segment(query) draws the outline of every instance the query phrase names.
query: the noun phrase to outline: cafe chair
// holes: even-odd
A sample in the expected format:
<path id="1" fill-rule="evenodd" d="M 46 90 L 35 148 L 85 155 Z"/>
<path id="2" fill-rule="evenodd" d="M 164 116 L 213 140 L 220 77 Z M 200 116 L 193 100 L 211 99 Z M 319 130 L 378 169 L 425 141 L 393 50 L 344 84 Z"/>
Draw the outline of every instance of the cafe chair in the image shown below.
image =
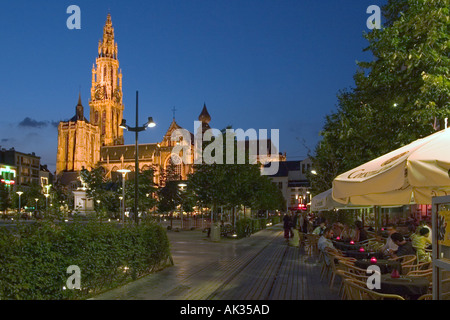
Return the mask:
<path id="1" fill-rule="evenodd" d="M 362 282 L 367 282 L 368 276 L 364 275 L 360 275 L 353 273 L 340 269 L 336 271 L 336 274 L 340 277 L 341 281 L 340 287 L 339 290 L 339 295 L 343 301 L 344 299 L 345 301 L 345 296 L 344 283 L 344 279 L 354 279 L 358 280 Z"/>
<path id="2" fill-rule="evenodd" d="M 336 255 L 337 259 L 340 261 L 344 261 L 351 264 L 355 264 L 353 263 L 357 260 L 356 258 L 339 255 Z"/>
<path id="3" fill-rule="evenodd" d="M 376 239 L 372 239 L 368 241 L 367 248 L 372 251 L 379 251 L 384 245 L 384 243 Z"/>
<path id="4" fill-rule="evenodd" d="M 376 236 L 377 236 L 375 232 L 371 231 L 366 231 L 367 235 L 372 238 L 376 238 Z"/>
<path id="5" fill-rule="evenodd" d="M 419 297 L 417 300 L 432 300 L 433 296 L 432 293 L 428 293 Z M 450 292 L 445 293 L 441 294 L 440 298 L 442 298 L 439 300 L 450 300 Z"/>
<path id="6" fill-rule="evenodd" d="M 325 257 L 326 256 L 330 259 L 331 259 L 328 253 L 329 252 L 320 251 L 320 254 L 319 261 L 323 262 L 322 263 L 322 267 L 320 277 L 321 280 L 323 280 L 324 276 L 327 277 L 331 266 L 327 265 Z"/>
<path id="7" fill-rule="evenodd" d="M 331 253 L 330 255 L 329 253 L 330 261 L 331 275 L 329 283 L 330 289 L 332 289 L 334 284 L 334 281 L 336 277 L 338 271 L 341 270 L 346 269 L 346 266 L 343 266 L 341 262 L 340 264 L 339 256 Z M 338 260 L 338 262 L 336 265 L 336 260 Z"/>
<path id="8" fill-rule="evenodd" d="M 444 279 L 439 282 L 439 286 L 441 291 L 442 292 L 450 294 L 450 279 Z M 428 278 L 428 281 L 430 281 L 430 285 L 428 289 L 428 293 L 431 294 L 433 291 L 433 272 L 431 272 L 431 277 Z M 445 300 L 447 300 L 446 298 Z"/>
<path id="9" fill-rule="evenodd" d="M 356 242 L 359 244 L 357 245 L 364 245 L 368 244 L 368 243 L 376 240 L 375 236 L 374 238 L 369 238 L 363 241 Z"/>
<path id="10" fill-rule="evenodd" d="M 417 259 L 416 255 L 404 255 L 406 256 L 402 256 L 393 258 L 389 258 L 389 260 L 396 261 L 400 261 L 402 268 L 402 272 L 405 273 L 406 273 L 412 270 L 410 268 L 409 266 L 414 264 L 415 261 L 417 261 Z"/>
<path id="11" fill-rule="evenodd" d="M 428 275 L 432 275 L 433 270 L 431 269 L 426 269 L 424 270 L 414 270 L 410 271 L 406 274 L 407 276 L 420 277 L 427 277 Z"/>
<path id="12" fill-rule="evenodd" d="M 411 271 L 425 270 L 433 268 L 432 267 L 432 262 L 430 261 L 428 262 L 424 262 L 416 264 L 406 265 L 404 266 L 406 270 Z"/>
<path id="13" fill-rule="evenodd" d="M 442 292 L 446 292 L 444 293 L 450 292 L 450 279 L 445 279 L 440 282 L 440 285 Z"/>
<path id="14" fill-rule="evenodd" d="M 343 280 L 344 282 L 344 290 L 346 291 L 345 296 L 348 300 L 383 300 L 387 299 L 394 300 L 406 300 L 401 296 L 393 294 L 384 294 L 368 289 L 366 283 L 355 279 L 347 278 Z"/>
<path id="15" fill-rule="evenodd" d="M 334 264 L 334 260 L 338 256 L 334 251 L 329 248 L 325 248 L 324 251 L 320 251 L 320 255 L 322 258 L 321 260 L 323 263 L 321 271 L 321 279 L 322 281 L 325 275 L 328 279 L 328 275 L 331 270 L 333 272 L 331 264 L 329 265 L 327 265 L 326 261 L 326 257 L 329 261 L 333 260 L 333 264 Z"/>
<path id="16" fill-rule="evenodd" d="M 305 244 L 305 248 L 306 252 L 309 256 L 311 256 L 318 253 L 318 249 L 317 244 L 318 244 L 319 236 L 312 234 L 306 234 Z"/>
<path id="17" fill-rule="evenodd" d="M 305 246 L 306 234 L 307 233 L 301 232 L 299 230 L 299 248 L 302 247 L 304 247 Z"/>
<path id="18" fill-rule="evenodd" d="M 432 289 L 432 281 L 433 273 L 432 269 L 427 269 L 425 270 L 419 270 L 411 271 L 406 274 L 406 276 L 410 277 L 414 277 L 418 278 L 418 277 L 422 278 L 426 278 L 429 282 L 428 294 L 429 293 L 431 293 Z"/>
<path id="19" fill-rule="evenodd" d="M 347 261 L 339 261 L 340 269 L 341 269 L 350 273 L 352 273 L 358 276 L 362 275 L 365 276 L 366 276 L 367 272 L 367 270 L 355 266 L 354 264 Z"/>

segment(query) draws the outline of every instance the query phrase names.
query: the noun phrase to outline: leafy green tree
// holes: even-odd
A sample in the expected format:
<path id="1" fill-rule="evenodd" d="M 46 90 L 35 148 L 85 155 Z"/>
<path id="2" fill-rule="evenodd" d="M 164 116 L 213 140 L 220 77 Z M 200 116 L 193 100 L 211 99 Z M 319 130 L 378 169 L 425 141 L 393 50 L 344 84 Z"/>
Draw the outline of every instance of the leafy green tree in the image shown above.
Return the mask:
<path id="1" fill-rule="evenodd" d="M 23 189 L 24 194 L 22 194 L 21 199 L 21 206 L 24 207 L 25 205 L 31 207 L 37 207 L 36 209 L 40 211 L 44 211 L 46 202 L 45 203 L 45 198 L 42 192 L 42 188 L 39 184 L 35 183 L 31 183 L 28 187 Z M 37 203 L 36 199 L 38 199 Z"/>
<path id="2" fill-rule="evenodd" d="M 54 183 L 50 189 L 53 205 L 57 207 L 58 209 L 67 205 L 69 200 L 68 192 L 67 188 L 62 185 L 58 183 Z"/>
<path id="3" fill-rule="evenodd" d="M 234 223 L 235 219 L 236 208 L 243 206 L 250 206 L 254 208 L 267 210 L 278 209 L 283 206 L 284 201 L 280 191 L 271 181 L 267 176 L 261 176 L 260 169 L 260 164 L 249 164 L 248 150 L 246 150 L 246 163 L 242 164 L 237 164 L 237 141 L 234 137 L 234 164 L 226 164 L 226 149 L 224 149 L 223 156 L 223 164 L 200 164 L 194 166 L 194 173 L 188 177 L 188 189 L 192 192 L 197 203 L 204 207 L 211 207 L 213 214 L 220 205 L 232 210 L 233 218 Z M 225 135 L 224 130 L 221 135 Z"/>
<path id="4" fill-rule="evenodd" d="M 338 95 L 338 110 L 327 117 L 321 134 L 322 139 L 316 147 L 315 154 L 311 156 L 314 168 L 318 174 L 310 177 L 314 193 L 325 191 L 331 187 L 332 180 L 339 174 L 434 132 L 438 127 L 442 128 L 444 119 L 450 116 L 450 58 L 448 54 L 448 44 L 450 40 L 449 0 L 439 1 L 391 0 L 382 8 L 386 23 L 383 29 L 375 29 L 363 36 L 370 42 L 366 50 L 373 54 L 373 61 L 358 63 L 359 68 L 354 77 L 356 87 L 341 91 Z"/>
<path id="5" fill-rule="evenodd" d="M 94 208 L 100 218 L 107 217 L 115 219 L 120 218 L 120 204 L 118 188 L 117 184 L 105 178 L 103 169 L 100 166 L 89 171 L 85 169 L 80 172 L 81 179 L 86 185 L 87 190 L 86 191 L 87 196 L 93 199 L 94 203 Z"/>
<path id="6" fill-rule="evenodd" d="M 260 176 L 257 180 L 256 186 L 256 190 L 253 194 L 251 202 L 252 202 L 251 207 L 257 210 L 277 210 L 286 211 L 286 201 L 281 191 L 275 183 L 267 176 Z"/>
<path id="7" fill-rule="evenodd" d="M 145 211 L 149 210 L 157 205 L 157 201 L 154 196 L 157 190 L 155 185 L 153 181 L 154 177 L 154 169 L 149 169 L 143 171 L 139 173 L 138 182 L 138 204 L 139 210 Z M 134 179 L 126 182 L 126 186 L 125 190 L 126 194 L 126 202 L 128 207 L 134 208 L 135 190 L 135 184 Z"/>
<path id="8" fill-rule="evenodd" d="M 3 211 L 6 216 L 6 212 L 11 205 L 10 191 L 8 186 L 5 185 L 7 184 L 1 183 L 0 184 L 0 211 Z"/>
<path id="9" fill-rule="evenodd" d="M 181 199 L 180 195 L 178 191 L 178 184 L 174 181 L 167 181 L 164 187 L 160 188 L 158 191 L 158 195 L 159 199 L 158 204 L 158 212 L 168 213 L 174 211 L 180 203 Z"/>

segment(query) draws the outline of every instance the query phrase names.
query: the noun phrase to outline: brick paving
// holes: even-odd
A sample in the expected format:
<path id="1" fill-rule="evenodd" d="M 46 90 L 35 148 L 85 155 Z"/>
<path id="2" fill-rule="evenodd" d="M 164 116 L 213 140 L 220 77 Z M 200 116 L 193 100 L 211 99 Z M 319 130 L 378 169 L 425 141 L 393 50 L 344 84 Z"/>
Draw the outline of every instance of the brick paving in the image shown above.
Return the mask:
<path id="1" fill-rule="evenodd" d="M 115 299 L 126 300 L 335 300 L 339 299 L 337 285 L 330 291 L 327 280 L 320 281 L 321 264 L 317 261 L 319 257 L 306 255 L 303 249 L 288 246 L 284 240 L 281 225 L 276 225 L 243 239 L 222 239 L 218 242 L 211 242 L 203 232 L 197 230 L 180 232 L 168 231 L 174 265 L 123 286 L 104 293 L 93 299 L 111 300 Z"/>

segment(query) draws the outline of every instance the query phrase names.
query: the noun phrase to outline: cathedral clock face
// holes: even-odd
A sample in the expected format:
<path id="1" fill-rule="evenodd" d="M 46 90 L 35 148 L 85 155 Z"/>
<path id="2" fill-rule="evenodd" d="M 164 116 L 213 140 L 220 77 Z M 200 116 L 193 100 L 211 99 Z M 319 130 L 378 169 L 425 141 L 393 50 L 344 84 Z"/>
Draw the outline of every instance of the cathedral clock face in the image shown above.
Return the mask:
<path id="1" fill-rule="evenodd" d="M 103 99 L 104 95 L 104 92 L 103 87 L 99 86 L 98 86 L 95 91 L 95 98 L 99 100 Z"/>

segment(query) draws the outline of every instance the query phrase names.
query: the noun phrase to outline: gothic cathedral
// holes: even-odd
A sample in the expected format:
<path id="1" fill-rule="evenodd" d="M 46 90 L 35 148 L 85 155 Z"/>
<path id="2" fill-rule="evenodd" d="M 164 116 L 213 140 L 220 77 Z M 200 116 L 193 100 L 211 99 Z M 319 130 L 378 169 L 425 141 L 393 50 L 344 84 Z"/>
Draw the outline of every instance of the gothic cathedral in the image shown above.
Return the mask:
<path id="1" fill-rule="evenodd" d="M 89 103 L 90 111 L 88 121 L 84 116 L 84 110 L 80 94 L 75 112 L 75 116 L 68 121 L 60 122 L 58 128 L 58 143 L 56 173 L 58 181 L 64 185 L 75 187 L 80 170 L 102 167 L 106 176 L 110 178 L 120 169 L 128 169 L 135 172 L 135 145 L 124 145 L 123 129 L 119 128 L 123 115 L 122 73 L 119 67 L 117 44 L 114 39 L 114 30 L 109 13 L 103 31 L 103 39 L 98 42 L 98 56 L 92 70 L 92 80 L 91 95 Z M 192 165 L 188 165 L 174 161 L 170 154 L 175 142 L 171 140 L 172 131 L 181 128 L 173 119 L 171 124 L 161 143 L 140 144 L 138 152 L 139 160 L 139 170 L 154 169 L 155 184 L 160 185 L 166 171 L 170 165 L 178 180 L 185 180 L 188 174 L 192 172 Z M 207 127 L 211 118 L 205 105 L 198 119 Z"/>

